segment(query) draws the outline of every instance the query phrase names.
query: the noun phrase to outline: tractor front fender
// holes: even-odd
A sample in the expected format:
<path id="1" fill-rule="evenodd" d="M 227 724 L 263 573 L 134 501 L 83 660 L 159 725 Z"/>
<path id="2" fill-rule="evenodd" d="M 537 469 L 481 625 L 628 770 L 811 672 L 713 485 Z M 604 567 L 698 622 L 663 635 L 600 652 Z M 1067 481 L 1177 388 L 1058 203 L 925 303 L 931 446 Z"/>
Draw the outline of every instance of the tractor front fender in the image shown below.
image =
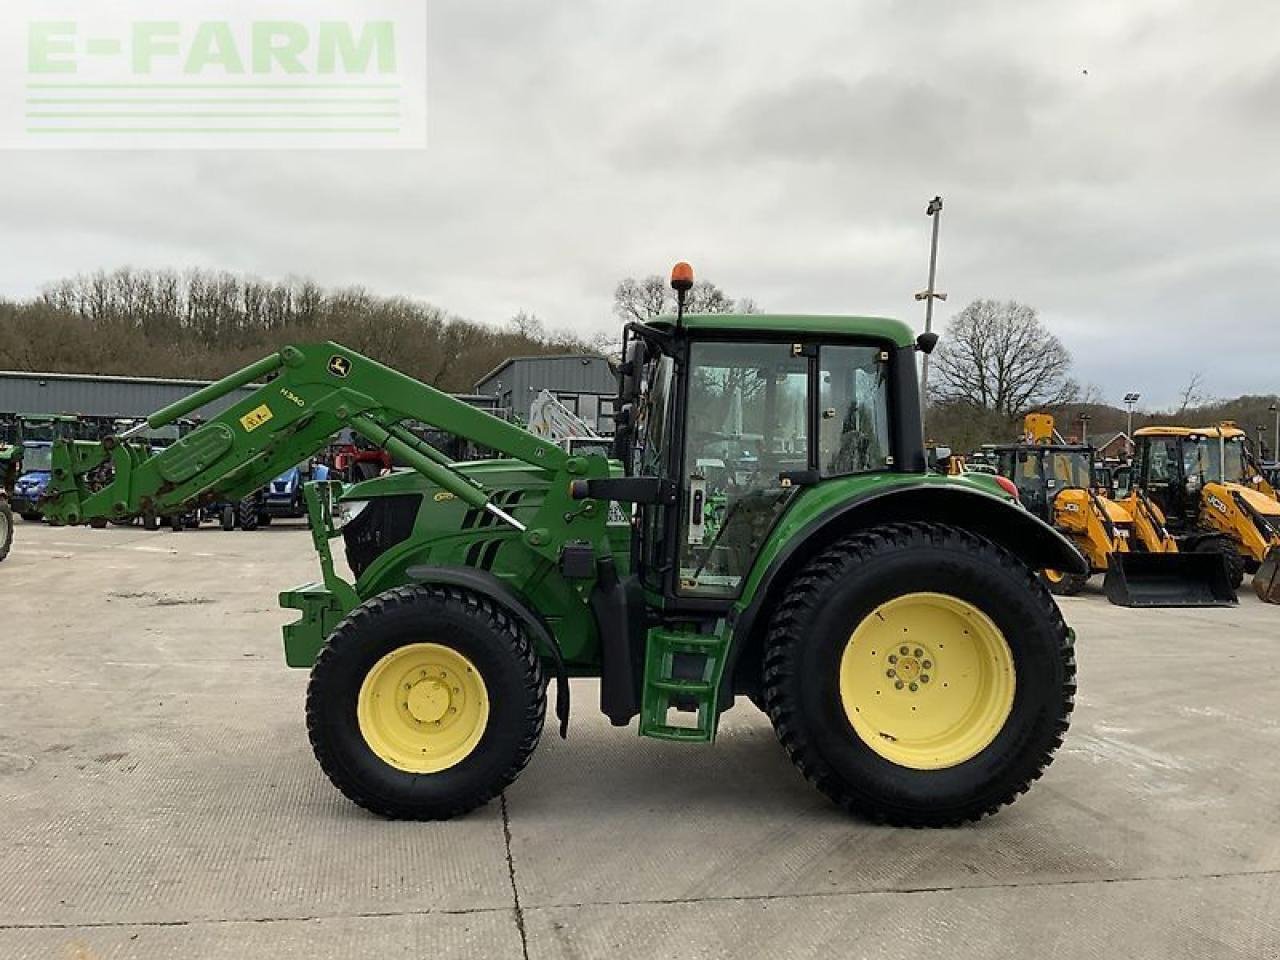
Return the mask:
<path id="1" fill-rule="evenodd" d="M 787 585 L 803 564 L 840 538 L 877 524 L 916 521 L 940 523 L 970 531 L 1008 550 L 1036 571 L 1047 568 L 1088 576 L 1088 562 L 1065 536 L 1015 503 L 965 484 L 923 480 L 884 487 L 817 514 L 788 538 L 786 543 L 766 562 L 765 570 L 751 577 L 755 587 L 735 617 L 733 645 L 724 675 L 726 685 L 732 683 L 734 690 L 722 689 L 722 703 L 730 703 L 732 692 L 755 692 L 769 612 L 780 602 Z"/>
<path id="2" fill-rule="evenodd" d="M 470 567 L 452 566 L 412 565 L 406 569 L 407 578 L 417 583 L 459 587 L 489 598 L 500 605 L 529 631 L 540 649 L 548 651 L 554 663 L 556 675 L 556 713 L 561 737 L 566 738 L 569 715 L 570 692 L 567 672 L 561 649 L 554 635 L 542 618 L 528 605 L 518 592 L 491 572 Z"/>

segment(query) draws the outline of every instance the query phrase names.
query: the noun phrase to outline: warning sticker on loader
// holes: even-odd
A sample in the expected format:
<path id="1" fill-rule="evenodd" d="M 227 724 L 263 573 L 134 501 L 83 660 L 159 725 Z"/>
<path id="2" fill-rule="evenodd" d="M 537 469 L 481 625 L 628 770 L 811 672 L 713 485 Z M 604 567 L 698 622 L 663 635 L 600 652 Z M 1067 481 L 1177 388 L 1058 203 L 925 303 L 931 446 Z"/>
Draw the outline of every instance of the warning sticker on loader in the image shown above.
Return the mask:
<path id="1" fill-rule="evenodd" d="M 273 418 L 272 410 L 265 404 L 263 404 L 240 417 L 240 422 L 246 433 L 251 432 L 264 424 Z"/>

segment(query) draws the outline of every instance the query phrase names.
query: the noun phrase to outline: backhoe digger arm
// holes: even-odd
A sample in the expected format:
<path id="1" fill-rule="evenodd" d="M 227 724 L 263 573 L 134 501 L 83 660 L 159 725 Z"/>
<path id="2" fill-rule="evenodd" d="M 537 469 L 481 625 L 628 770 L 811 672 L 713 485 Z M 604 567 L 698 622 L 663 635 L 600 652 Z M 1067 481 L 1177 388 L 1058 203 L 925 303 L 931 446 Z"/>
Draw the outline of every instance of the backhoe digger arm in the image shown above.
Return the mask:
<path id="1" fill-rule="evenodd" d="M 417 420 L 552 472 L 605 475 L 589 458 L 571 458 L 556 445 L 333 342 L 290 346 L 155 413 L 145 422 L 156 429 L 265 376 L 273 379 L 182 439 L 158 453 L 116 437 L 97 442 L 59 441 L 53 451 L 53 474 L 43 509 L 53 523 L 80 523 L 99 518 L 120 519 L 148 512 L 165 515 L 210 502 L 240 499 L 320 449 L 343 428 L 353 429 L 473 508 L 487 510 L 523 531 L 523 526 L 489 502 L 489 492 L 453 469 L 450 459 L 400 424 L 406 420 Z M 109 460 L 115 469 L 111 481 L 95 490 L 89 476 Z"/>

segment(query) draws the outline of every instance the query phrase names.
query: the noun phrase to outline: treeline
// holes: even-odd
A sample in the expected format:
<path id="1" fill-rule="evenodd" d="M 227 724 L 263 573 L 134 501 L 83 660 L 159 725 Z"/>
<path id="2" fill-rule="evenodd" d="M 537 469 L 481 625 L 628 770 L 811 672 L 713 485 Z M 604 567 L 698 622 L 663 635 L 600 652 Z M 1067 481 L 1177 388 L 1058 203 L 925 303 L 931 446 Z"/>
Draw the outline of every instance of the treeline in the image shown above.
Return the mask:
<path id="1" fill-rule="evenodd" d="M 327 290 L 308 280 L 268 281 L 221 272 L 123 269 L 74 277 L 54 284 L 32 301 L 0 301 L 0 369 L 211 379 L 220 377 L 287 343 L 331 338 L 446 391 L 464 392 L 507 356 L 592 351 L 591 344 L 569 333 L 548 331 L 536 317 L 522 313 L 500 327 L 459 318 L 436 306 L 404 298 L 376 296 L 360 288 Z"/>

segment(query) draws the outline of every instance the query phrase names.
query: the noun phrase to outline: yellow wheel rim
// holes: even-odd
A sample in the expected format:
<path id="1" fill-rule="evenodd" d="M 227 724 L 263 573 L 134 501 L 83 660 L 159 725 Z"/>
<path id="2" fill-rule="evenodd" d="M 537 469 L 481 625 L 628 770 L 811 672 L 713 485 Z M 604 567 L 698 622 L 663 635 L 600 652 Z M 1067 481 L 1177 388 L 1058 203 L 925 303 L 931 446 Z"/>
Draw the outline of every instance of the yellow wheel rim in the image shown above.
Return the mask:
<path id="1" fill-rule="evenodd" d="M 1043 572 L 1045 579 L 1052 583 L 1056 584 L 1060 583 L 1065 579 L 1065 575 L 1057 570 L 1049 569 L 1045 569 Z"/>
<path id="2" fill-rule="evenodd" d="M 857 736 L 876 753 L 899 766 L 923 770 L 947 768 L 967 761 L 991 744 L 1004 725 L 1012 709 L 1015 687 L 1014 658 L 999 628 L 977 607 L 956 597 L 924 592 L 902 595 L 879 606 L 856 627 L 841 656 L 839 686 L 843 709 Z"/>
<path id="3" fill-rule="evenodd" d="M 358 694 L 357 717 L 361 734 L 373 752 L 389 765 L 411 773 L 436 773 L 454 766 L 471 754 L 485 731 L 489 715 L 489 702 L 485 683 L 472 662 L 452 648 L 433 643 L 416 643 L 403 646 L 381 658 L 366 675 Z"/>

